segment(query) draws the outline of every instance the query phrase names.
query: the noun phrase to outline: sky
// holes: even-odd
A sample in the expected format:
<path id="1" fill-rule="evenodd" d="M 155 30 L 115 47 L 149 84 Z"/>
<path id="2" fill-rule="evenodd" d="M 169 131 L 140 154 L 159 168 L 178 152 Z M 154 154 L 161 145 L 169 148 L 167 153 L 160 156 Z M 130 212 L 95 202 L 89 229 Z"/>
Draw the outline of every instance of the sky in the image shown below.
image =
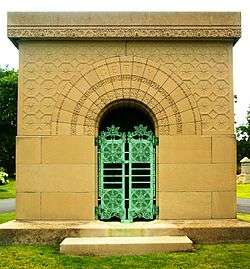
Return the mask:
<path id="1" fill-rule="evenodd" d="M 11 42 L 7 39 L 7 12 L 10 11 L 225 11 L 240 11 L 242 18 L 242 38 L 235 44 L 233 57 L 234 65 L 234 92 L 237 96 L 237 103 L 235 106 L 235 116 L 236 126 L 246 122 L 246 112 L 250 104 L 250 87 L 248 79 L 250 75 L 250 69 L 248 65 L 250 64 L 250 8 L 249 1 L 245 0 L 0 0 L 0 66 L 8 65 L 9 67 L 18 69 L 18 51 Z"/>

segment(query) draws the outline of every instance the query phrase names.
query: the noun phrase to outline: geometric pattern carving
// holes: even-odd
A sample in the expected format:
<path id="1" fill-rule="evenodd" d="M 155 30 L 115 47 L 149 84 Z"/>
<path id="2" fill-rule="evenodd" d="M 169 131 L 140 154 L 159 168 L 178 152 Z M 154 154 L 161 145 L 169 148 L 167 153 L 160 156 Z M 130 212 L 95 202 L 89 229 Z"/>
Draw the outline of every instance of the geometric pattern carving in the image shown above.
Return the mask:
<path id="1" fill-rule="evenodd" d="M 141 46 L 135 46 L 130 49 L 130 53 L 137 55 L 143 55 L 149 59 L 154 59 L 154 61 L 169 68 L 172 72 L 182 79 L 183 83 L 191 90 L 198 107 L 200 114 L 203 134 L 233 134 L 233 95 L 231 78 L 230 47 L 216 44 L 193 44 L 191 45 L 187 43 L 187 48 L 177 43 L 176 46 L 159 46 L 154 49 L 145 43 Z"/>
<path id="2" fill-rule="evenodd" d="M 156 125 L 160 134 L 182 134 L 184 130 L 188 128 L 190 134 L 201 134 L 201 126 L 198 108 L 191 91 L 184 85 L 180 79 L 169 71 L 161 68 L 147 59 L 128 57 L 115 57 L 97 63 L 95 67 L 78 79 L 73 85 L 69 81 L 60 92 L 59 99 L 54 110 L 52 123 L 53 127 L 52 134 L 60 134 L 60 124 L 69 124 L 70 135 L 77 135 L 82 134 L 93 135 L 97 132 L 98 124 L 98 117 L 102 110 L 111 102 L 123 99 L 128 99 L 137 100 L 144 103 L 152 112 L 156 119 Z M 67 121 L 61 111 L 66 110 L 68 114 Z"/>
<path id="3" fill-rule="evenodd" d="M 83 47 L 82 51 L 77 47 L 73 52 L 73 46 L 64 46 L 56 52 L 53 47 L 40 48 L 32 47 L 23 48 L 23 61 L 20 79 L 20 84 L 23 89 L 19 102 L 21 102 L 20 134 L 25 135 L 61 135 L 78 135 L 83 134 L 92 135 L 96 133 L 99 116 L 111 102 L 124 99 L 137 100 L 145 104 L 155 117 L 155 123 L 159 134 L 206 134 L 233 133 L 233 120 L 231 79 L 228 49 L 224 46 L 216 45 L 203 46 L 199 43 L 196 45 L 188 43 L 186 47 L 178 43 L 174 46 L 170 45 L 162 47 L 157 43 L 153 48 L 151 42 L 144 42 L 142 46 L 138 43 L 129 49 L 129 56 L 114 56 L 123 54 L 121 49 L 117 47 L 112 47 L 112 53 L 107 53 L 107 47 L 101 42 L 96 49 L 94 42 L 91 55 L 86 53 L 87 49 Z"/>

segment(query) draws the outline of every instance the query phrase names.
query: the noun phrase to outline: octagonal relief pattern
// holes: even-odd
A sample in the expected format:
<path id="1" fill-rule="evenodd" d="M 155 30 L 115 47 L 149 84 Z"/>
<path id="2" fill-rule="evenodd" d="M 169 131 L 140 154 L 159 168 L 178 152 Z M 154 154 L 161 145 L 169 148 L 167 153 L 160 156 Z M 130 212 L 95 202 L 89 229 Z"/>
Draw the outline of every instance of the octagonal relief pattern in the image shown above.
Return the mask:
<path id="1" fill-rule="evenodd" d="M 151 50 L 149 54 L 146 49 L 142 52 L 140 47 L 131 48 L 128 56 L 116 56 L 124 54 L 123 49 L 115 46 L 109 52 L 95 47 L 91 55 L 85 51 L 73 50 L 67 47 L 60 49 L 56 52 L 53 48 L 47 48 L 42 50 L 29 48 L 23 53 L 21 89 L 23 89 L 21 97 L 21 120 L 19 130 L 22 135 L 80 135 L 84 134 L 91 135 L 96 134 L 98 127 L 98 118 L 105 106 L 114 101 L 124 99 L 138 100 L 144 103 L 152 112 L 155 116 L 158 133 L 171 135 L 180 134 L 195 134 L 232 133 L 232 113 L 230 91 L 230 77 L 227 51 L 220 47 L 212 48 L 207 47 L 201 50 L 173 47 L 161 51 Z"/>

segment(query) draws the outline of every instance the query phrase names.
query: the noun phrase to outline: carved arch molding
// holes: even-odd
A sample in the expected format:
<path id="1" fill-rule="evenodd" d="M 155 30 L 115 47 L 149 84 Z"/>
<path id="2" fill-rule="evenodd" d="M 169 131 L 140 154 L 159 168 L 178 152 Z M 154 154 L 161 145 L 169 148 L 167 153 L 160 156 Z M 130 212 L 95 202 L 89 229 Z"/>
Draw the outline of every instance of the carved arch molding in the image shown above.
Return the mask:
<path id="1" fill-rule="evenodd" d="M 158 134 L 174 135 L 175 134 L 201 134 L 201 120 L 199 111 L 194 97 L 191 91 L 180 78 L 169 70 L 147 59 L 136 57 L 126 56 L 109 58 L 95 63 L 94 68 L 71 81 L 66 81 L 60 91 L 55 108 L 52 115 L 51 130 L 51 135 L 95 135 L 98 128 L 98 120 L 100 114 L 106 106 L 112 102 L 124 99 L 129 99 L 142 102 L 151 110 L 155 117 Z"/>

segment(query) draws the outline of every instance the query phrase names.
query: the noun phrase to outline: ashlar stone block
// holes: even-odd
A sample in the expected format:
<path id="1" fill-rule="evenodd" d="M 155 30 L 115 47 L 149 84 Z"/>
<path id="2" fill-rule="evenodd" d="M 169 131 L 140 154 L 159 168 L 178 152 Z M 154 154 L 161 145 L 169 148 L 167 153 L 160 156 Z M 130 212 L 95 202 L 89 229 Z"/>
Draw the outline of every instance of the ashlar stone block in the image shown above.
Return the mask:
<path id="1" fill-rule="evenodd" d="M 213 192 L 212 195 L 212 218 L 217 218 L 221 219 L 226 218 L 235 218 L 236 216 L 236 193 L 234 192 Z"/>
<path id="2" fill-rule="evenodd" d="M 56 220 L 93 220 L 95 217 L 94 211 L 95 209 L 95 204 L 94 199 L 95 195 L 93 191 L 90 193 L 41 193 L 41 219 Z"/>
<path id="3" fill-rule="evenodd" d="M 94 136 L 51 136 L 49 137 L 42 137 L 42 162 L 46 164 L 95 164 L 95 153 Z"/>
<path id="4" fill-rule="evenodd" d="M 159 140 L 159 163 L 211 163 L 211 137 L 192 135 L 172 136 L 164 135 L 160 135 Z"/>
<path id="5" fill-rule="evenodd" d="M 16 197 L 16 219 L 19 220 L 27 219 L 32 220 L 36 220 L 40 219 L 40 193 L 23 193 L 17 192 Z"/>
<path id="6" fill-rule="evenodd" d="M 227 135 L 224 136 L 213 136 L 212 139 L 212 162 L 215 163 L 236 163 L 236 142 L 234 134 L 229 136 Z"/>
<path id="7" fill-rule="evenodd" d="M 16 187 L 19 192 L 94 192 L 95 190 L 96 179 L 95 174 L 95 167 L 93 164 L 75 165 L 63 164 L 65 165 L 17 165 L 17 180 Z"/>
<path id="8" fill-rule="evenodd" d="M 159 191 L 159 219 L 207 219 L 211 218 L 211 192 L 165 192 Z"/>
<path id="9" fill-rule="evenodd" d="M 234 165 L 227 163 L 221 163 L 219 164 L 159 164 L 159 190 L 164 191 L 223 191 L 235 191 L 235 174 Z"/>
<path id="10" fill-rule="evenodd" d="M 35 137 L 31 136 L 27 136 L 21 137 L 23 136 L 19 136 L 17 137 L 16 138 L 16 163 L 19 164 L 37 164 L 41 163 L 41 137 L 39 136 Z"/>

